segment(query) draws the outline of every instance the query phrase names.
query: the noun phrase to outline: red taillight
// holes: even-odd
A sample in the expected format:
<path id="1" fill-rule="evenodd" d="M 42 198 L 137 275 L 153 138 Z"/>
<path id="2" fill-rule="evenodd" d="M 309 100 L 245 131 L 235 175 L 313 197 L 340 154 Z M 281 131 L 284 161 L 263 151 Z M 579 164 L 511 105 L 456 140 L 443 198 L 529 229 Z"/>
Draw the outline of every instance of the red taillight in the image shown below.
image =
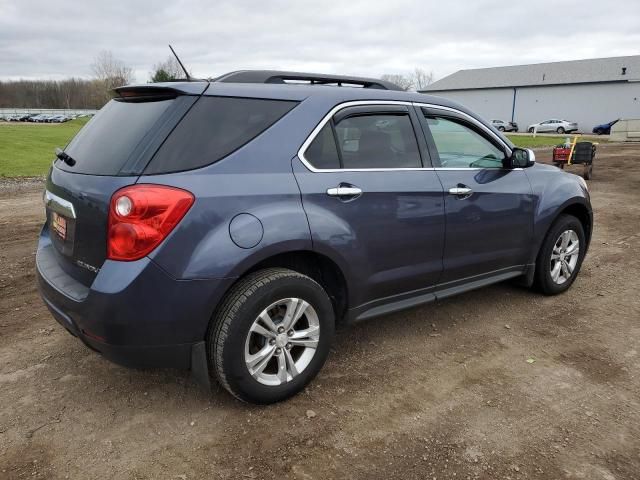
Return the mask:
<path id="1" fill-rule="evenodd" d="M 119 260 L 130 261 L 139 259 L 151 252 L 172 230 L 184 216 L 194 202 L 194 197 L 190 192 L 177 188 L 158 185 L 140 184 L 127 187 L 117 191 L 111 198 L 108 224 L 107 257 L 113 260 Z"/>

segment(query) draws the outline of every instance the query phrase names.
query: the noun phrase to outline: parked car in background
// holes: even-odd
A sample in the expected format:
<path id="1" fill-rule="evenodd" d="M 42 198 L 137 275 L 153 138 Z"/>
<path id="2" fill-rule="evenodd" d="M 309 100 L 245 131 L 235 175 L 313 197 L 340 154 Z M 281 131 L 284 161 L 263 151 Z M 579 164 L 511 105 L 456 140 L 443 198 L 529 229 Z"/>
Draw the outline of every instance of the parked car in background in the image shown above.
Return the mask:
<path id="1" fill-rule="evenodd" d="M 608 135 L 611 133 L 611 129 L 613 125 L 617 123 L 620 119 L 616 119 L 616 120 L 604 124 L 598 125 L 593 128 L 592 133 L 599 135 Z"/>
<path id="2" fill-rule="evenodd" d="M 541 133 L 551 132 L 555 132 L 559 134 L 569 133 L 574 132 L 578 130 L 578 125 L 577 123 L 564 120 L 553 119 L 534 124 L 528 126 L 528 133 L 533 133 L 535 129 L 535 131 Z"/>
<path id="3" fill-rule="evenodd" d="M 20 114 L 14 114 L 9 117 L 10 121 L 19 121 L 21 122 L 28 121 L 29 118 L 34 116 L 37 114 L 28 114 L 22 113 Z"/>
<path id="4" fill-rule="evenodd" d="M 190 368 L 208 386 L 210 375 L 234 396 L 247 402 L 272 403 L 295 395 L 318 374 L 329 354 L 336 324 L 364 320 L 510 279 L 552 296 L 568 290 L 576 278 L 592 237 L 592 211 L 585 179 L 535 161 L 534 152 L 517 147 L 476 114 L 447 99 L 404 91 L 392 83 L 371 79 L 272 71 L 239 71 L 210 81 L 147 84 L 117 88 L 117 94 L 57 156 L 48 174 L 45 193 L 46 221 L 39 235 L 36 260 L 39 291 L 55 319 L 81 341 L 113 361 L 130 366 Z"/>
<path id="5" fill-rule="evenodd" d="M 51 116 L 47 114 L 37 114 L 39 115 L 32 116 L 27 119 L 27 121 L 31 122 L 40 123 L 47 123 L 49 120 Z"/>
<path id="6" fill-rule="evenodd" d="M 59 114 L 57 115 L 53 115 L 47 120 L 51 123 L 63 123 L 70 120 L 69 116 Z"/>
<path id="7" fill-rule="evenodd" d="M 518 132 L 518 124 L 515 122 L 507 122 L 503 120 L 491 120 L 491 124 L 498 130 L 502 132 Z"/>

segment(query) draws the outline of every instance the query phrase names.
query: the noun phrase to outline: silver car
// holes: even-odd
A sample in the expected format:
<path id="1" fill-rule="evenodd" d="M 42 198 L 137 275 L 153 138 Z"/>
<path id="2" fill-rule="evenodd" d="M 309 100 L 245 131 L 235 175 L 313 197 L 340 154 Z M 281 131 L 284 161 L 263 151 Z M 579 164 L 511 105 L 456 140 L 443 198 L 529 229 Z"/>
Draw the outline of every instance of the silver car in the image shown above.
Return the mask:
<path id="1" fill-rule="evenodd" d="M 491 120 L 491 125 L 492 123 L 493 127 L 502 132 L 518 132 L 518 126 L 516 122 L 509 122 L 502 120 Z"/>
<path id="2" fill-rule="evenodd" d="M 555 132 L 559 134 L 569 133 L 574 132 L 578 130 L 578 124 L 574 122 L 570 122 L 565 120 L 553 119 L 534 124 L 528 126 L 528 132 L 533 134 L 534 130 L 540 133 L 547 132 Z"/>

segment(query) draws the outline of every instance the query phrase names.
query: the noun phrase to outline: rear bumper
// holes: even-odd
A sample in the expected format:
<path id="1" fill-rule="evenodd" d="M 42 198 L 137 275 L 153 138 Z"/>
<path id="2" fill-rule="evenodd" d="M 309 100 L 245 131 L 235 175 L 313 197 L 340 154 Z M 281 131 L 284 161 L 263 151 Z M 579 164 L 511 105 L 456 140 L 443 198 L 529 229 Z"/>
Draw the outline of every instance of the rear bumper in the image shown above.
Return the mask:
<path id="1" fill-rule="evenodd" d="M 120 262 L 106 261 L 90 287 L 84 287 L 87 293 L 79 297 L 72 295 L 83 288 L 63 273 L 50 274 L 51 256 L 57 255 L 45 233 L 40 238 L 36 259 L 36 273 L 39 290 L 45 304 L 58 322 L 86 345 L 113 362 L 130 367 L 164 367 L 186 369 L 192 368 L 192 350 L 204 341 L 210 318 L 227 285 L 227 281 L 209 280 L 175 280 L 148 258 L 133 262 Z"/>
<path id="2" fill-rule="evenodd" d="M 57 322 L 67 329 L 69 333 L 78 338 L 88 347 L 114 363 L 128 367 L 137 368 L 170 368 L 191 369 L 192 348 L 199 342 L 173 345 L 115 345 L 103 342 L 90 336 L 68 315 L 45 296 L 41 284 L 40 291 L 45 304 Z M 43 277 L 39 276 L 39 281 Z"/>

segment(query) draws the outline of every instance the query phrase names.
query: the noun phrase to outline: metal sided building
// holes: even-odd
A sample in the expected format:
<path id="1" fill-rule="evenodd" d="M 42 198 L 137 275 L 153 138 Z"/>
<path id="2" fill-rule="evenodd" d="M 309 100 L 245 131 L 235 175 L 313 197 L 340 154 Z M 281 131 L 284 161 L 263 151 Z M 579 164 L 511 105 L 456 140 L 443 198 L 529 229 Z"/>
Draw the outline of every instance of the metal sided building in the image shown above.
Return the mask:
<path id="1" fill-rule="evenodd" d="M 550 119 L 563 119 L 578 122 L 579 131 L 590 132 L 594 126 L 620 118 L 640 118 L 640 55 L 488 68 L 461 70 L 430 85 L 420 92 L 448 98 L 464 105 L 483 116 L 487 120 L 497 119 L 517 122 L 521 131 L 525 131 L 528 125 Z"/>

